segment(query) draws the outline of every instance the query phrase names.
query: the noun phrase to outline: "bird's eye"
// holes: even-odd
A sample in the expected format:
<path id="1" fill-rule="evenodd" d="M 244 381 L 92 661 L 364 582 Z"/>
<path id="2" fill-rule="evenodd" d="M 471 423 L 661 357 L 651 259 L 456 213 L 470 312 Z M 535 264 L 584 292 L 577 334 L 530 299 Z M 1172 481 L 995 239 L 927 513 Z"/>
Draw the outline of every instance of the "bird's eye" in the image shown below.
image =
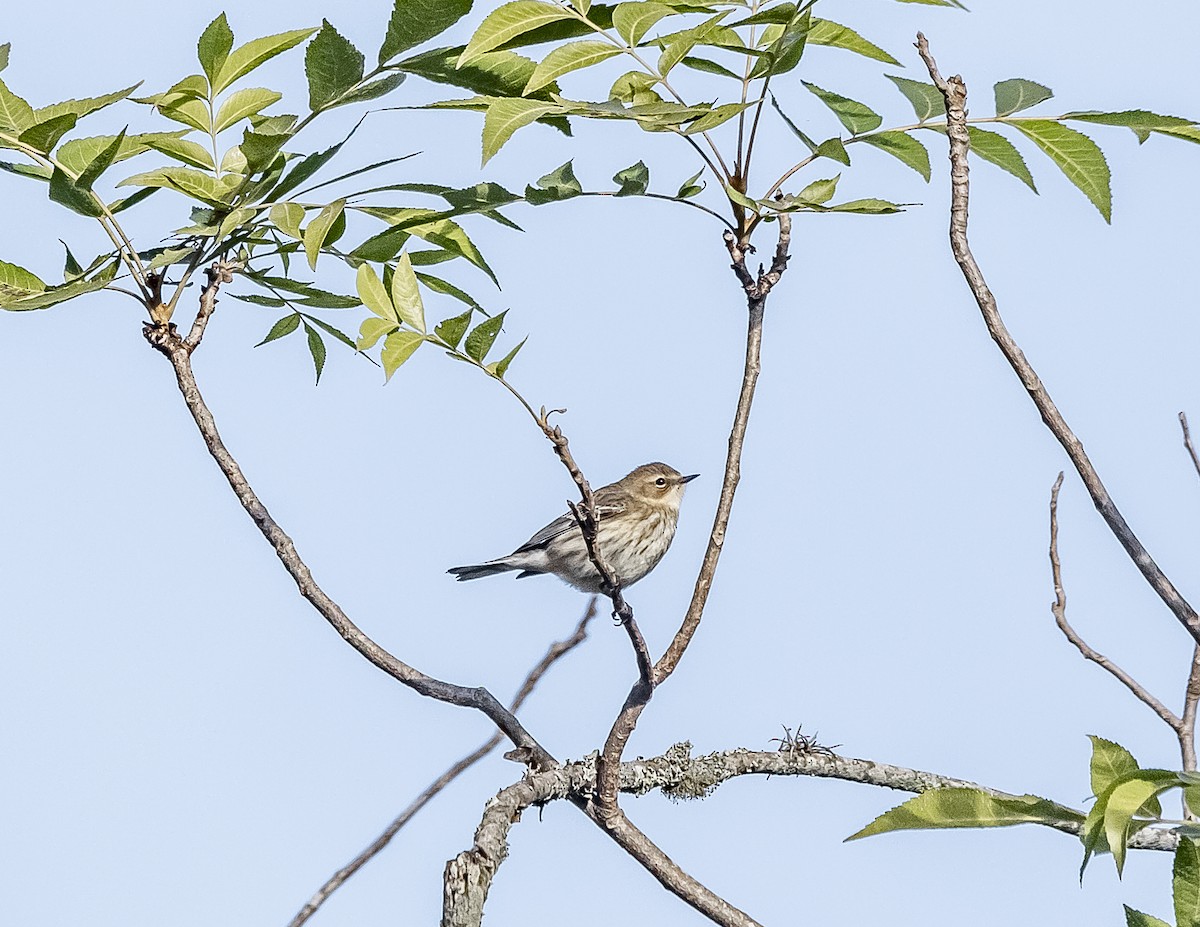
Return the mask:
<path id="1" fill-rule="evenodd" d="M 662 487 L 666 485 L 666 479 L 661 476 L 655 480 L 656 486 Z"/>

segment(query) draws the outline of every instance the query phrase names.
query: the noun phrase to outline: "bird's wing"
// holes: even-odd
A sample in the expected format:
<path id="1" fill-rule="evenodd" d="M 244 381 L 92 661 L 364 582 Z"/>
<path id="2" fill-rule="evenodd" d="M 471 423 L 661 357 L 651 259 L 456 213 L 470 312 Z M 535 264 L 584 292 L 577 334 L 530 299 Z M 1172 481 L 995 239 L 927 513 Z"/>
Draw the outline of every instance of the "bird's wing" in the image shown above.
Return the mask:
<path id="1" fill-rule="evenodd" d="M 575 516 L 567 512 L 544 527 L 513 552 L 520 553 L 544 547 L 556 538 L 578 526 Z M 602 490 L 596 496 L 596 512 L 598 520 L 603 520 L 624 511 L 626 506 L 623 501 L 605 498 Z"/>

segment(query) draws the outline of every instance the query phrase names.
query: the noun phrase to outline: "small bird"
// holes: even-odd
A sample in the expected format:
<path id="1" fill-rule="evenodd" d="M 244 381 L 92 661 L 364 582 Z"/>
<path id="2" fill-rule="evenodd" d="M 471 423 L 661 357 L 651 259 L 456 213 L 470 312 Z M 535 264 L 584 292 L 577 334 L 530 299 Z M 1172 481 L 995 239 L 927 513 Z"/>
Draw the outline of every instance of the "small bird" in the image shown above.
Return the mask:
<path id="1" fill-rule="evenodd" d="M 640 466 L 617 482 L 601 488 L 594 493 L 598 526 L 598 548 L 624 589 L 648 574 L 662 559 L 673 539 L 685 485 L 700 474 L 684 476 L 666 464 L 655 462 Z M 550 573 L 584 592 L 603 593 L 600 576 L 589 557 L 583 534 L 574 516 L 568 513 L 548 524 L 510 555 L 480 564 L 454 567 L 447 571 L 463 581 L 519 570 L 517 578 Z"/>

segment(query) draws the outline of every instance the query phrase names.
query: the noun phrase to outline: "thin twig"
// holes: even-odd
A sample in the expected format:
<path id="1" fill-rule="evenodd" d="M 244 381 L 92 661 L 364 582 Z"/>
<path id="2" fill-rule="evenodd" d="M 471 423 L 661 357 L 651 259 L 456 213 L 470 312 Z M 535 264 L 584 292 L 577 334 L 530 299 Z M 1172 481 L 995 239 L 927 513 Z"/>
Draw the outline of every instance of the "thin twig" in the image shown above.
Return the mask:
<path id="1" fill-rule="evenodd" d="M 1196 770 L 1197 760 L 1195 742 L 1195 732 L 1197 712 L 1197 705 L 1200 700 L 1200 643 L 1195 648 L 1185 692 L 1184 710 L 1182 716 L 1182 728 L 1179 732 L 1182 762 L 1184 770 L 1192 771 Z M 1179 418 L 1185 447 L 1196 471 L 1200 476 L 1200 459 L 1192 442 L 1186 413 L 1180 411 Z M 1185 813 L 1191 815 L 1185 801 Z"/>
<path id="2" fill-rule="evenodd" d="M 213 306 L 204 309 L 203 300 L 214 301 L 225 274 L 219 270 L 210 274 L 210 283 L 202 295 L 202 305 L 189 337 L 198 336 L 195 344 L 181 337 L 172 323 L 148 323 L 142 331 L 148 342 L 171 362 L 182 397 L 198 428 L 207 448 L 249 516 L 271 546 L 303 596 L 334 629 L 356 650 L 378 668 L 422 695 L 480 711 L 492 719 L 517 748 L 517 757 L 535 768 L 543 769 L 555 766 L 557 762 L 486 688 L 460 686 L 428 676 L 397 658 L 367 636 L 319 586 L 290 538 L 273 518 L 252 488 L 237 462 L 222 441 L 212 414 L 202 396 L 191 367 L 191 356 L 203 334 L 205 324 Z"/>
<path id="3" fill-rule="evenodd" d="M 290 923 L 288 927 L 300 927 L 310 919 L 327 899 L 363 866 L 381 852 L 407 823 L 430 801 L 461 774 L 493 751 L 503 738 L 498 730 L 485 742 L 451 766 L 436 779 L 407 807 L 399 814 L 379 836 L 353 860 L 333 874 L 304 906 Z M 592 596 L 571 637 L 552 643 L 544 656 L 531 670 L 508 708 L 515 714 L 552 665 L 584 641 L 587 637 L 587 626 L 597 613 L 596 596 Z"/>
<path id="4" fill-rule="evenodd" d="M 1095 663 L 1113 676 L 1137 698 L 1145 704 L 1178 735 L 1182 736 L 1182 720 L 1168 708 L 1127 672 L 1111 660 L 1090 647 L 1066 620 L 1066 598 L 1061 573 L 1061 567 L 1057 544 L 1058 528 L 1057 510 L 1059 494 L 1065 476 L 1060 472 L 1052 488 L 1050 503 L 1050 539 L 1049 552 L 1055 596 L 1055 601 L 1051 607 L 1057 625 L 1071 644 L 1077 648 L 1084 658 Z"/>
<path id="5" fill-rule="evenodd" d="M 952 201 L 951 206 L 950 241 L 953 254 L 980 309 L 989 333 L 1024 386 L 1047 427 L 1063 447 L 1075 467 L 1101 516 L 1145 579 L 1196 642 L 1200 645 L 1200 617 L 1158 566 L 1123 517 L 1084 450 L 1083 444 L 1069 427 L 1017 343 L 1004 325 L 995 298 L 971 252 L 968 241 L 969 168 L 968 164 L 969 136 L 966 118 L 967 89 L 961 77 L 942 78 L 924 36 L 918 32 L 917 47 L 933 81 L 945 98 L 950 149 Z"/>

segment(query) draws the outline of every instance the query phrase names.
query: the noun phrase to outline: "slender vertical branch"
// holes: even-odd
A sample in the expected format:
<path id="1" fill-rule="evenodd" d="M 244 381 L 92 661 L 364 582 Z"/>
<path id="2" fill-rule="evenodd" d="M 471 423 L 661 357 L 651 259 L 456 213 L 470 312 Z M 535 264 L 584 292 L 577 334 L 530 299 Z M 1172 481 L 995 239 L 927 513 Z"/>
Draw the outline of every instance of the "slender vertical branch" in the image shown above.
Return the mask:
<path id="1" fill-rule="evenodd" d="M 951 169 L 951 207 L 950 240 L 952 252 L 980 309 L 988 331 L 1033 401 L 1047 427 L 1063 447 L 1082 480 L 1097 510 L 1147 582 L 1196 642 L 1200 645 L 1200 616 L 1161 570 L 1126 521 L 1101 481 L 1080 440 L 1069 427 L 1021 349 L 1003 323 L 996 300 L 971 252 L 968 241 L 969 169 L 968 165 L 969 137 L 966 116 L 967 89 L 961 77 L 942 78 L 924 36 L 918 32 L 917 47 L 932 79 L 946 100 Z"/>
<path id="2" fill-rule="evenodd" d="M 331 876 L 289 923 L 289 927 L 300 927 L 310 919 L 327 899 L 366 864 L 383 850 L 407 823 L 437 795 L 460 775 L 495 749 L 504 737 L 497 730 L 487 741 L 452 765 L 436 779 L 408 806 L 402 811 L 374 841 L 351 861 Z M 553 643 L 538 663 L 532 668 L 509 706 L 509 710 L 515 714 L 546 673 L 553 665 L 587 638 L 587 626 L 597 613 L 595 596 L 593 596 L 572 634 L 568 638 Z"/>
<path id="3" fill-rule="evenodd" d="M 182 397 L 199 430 L 207 448 L 248 515 L 275 552 L 303 596 L 346 641 L 375 666 L 422 695 L 480 711 L 492 719 L 518 749 L 522 760 L 537 768 L 552 768 L 557 762 L 495 697 L 483 687 L 464 687 L 432 678 L 394 656 L 367 636 L 319 586 L 291 540 L 257 496 L 234 457 L 225 446 L 196 381 L 190 361 L 213 311 L 221 283 L 233 272 L 233 266 L 219 262 L 208 272 L 209 284 L 201 294 L 198 316 L 187 339 L 181 337 L 172 323 L 148 324 L 142 330 L 149 344 L 165 356 L 172 365 Z"/>

